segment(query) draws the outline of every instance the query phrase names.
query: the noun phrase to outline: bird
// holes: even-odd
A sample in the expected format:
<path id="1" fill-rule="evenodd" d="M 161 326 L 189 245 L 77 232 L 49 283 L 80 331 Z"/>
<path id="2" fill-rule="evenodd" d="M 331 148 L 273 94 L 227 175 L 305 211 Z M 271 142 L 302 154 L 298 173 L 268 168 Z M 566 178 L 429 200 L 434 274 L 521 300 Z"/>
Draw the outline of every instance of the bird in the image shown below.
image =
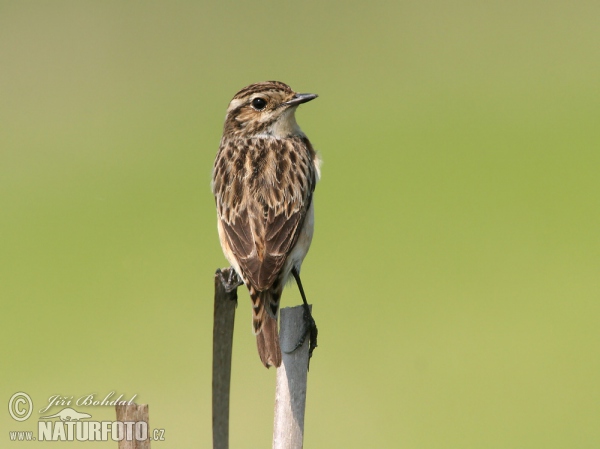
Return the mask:
<path id="1" fill-rule="evenodd" d="M 305 332 L 293 351 L 303 344 L 308 335 L 310 341 L 309 354 L 316 347 L 317 329 L 309 308 L 299 275 L 301 266 L 312 242 L 314 223 L 313 193 L 320 176 L 321 158 L 295 120 L 295 113 L 298 106 L 317 98 L 316 94 L 298 93 L 281 81 L 265 81 L 246 86 L 235 94 L 228 106 L 222 136 L 213 167 L 211 187 L 215 197 L 219 238 L 224 255 L 235 271 L 229 273 L 240 278 L 221 279 L 229 290 L 243 284 L 247 285 L 252 305 L 252 329 L 256 337 L 259 356 L 265 367 L 280 367 L 282 358 L 277 323 L 279 307 L 283 288 L 291 277 L 295 278 L 303 300 L 305 325 Z"/>

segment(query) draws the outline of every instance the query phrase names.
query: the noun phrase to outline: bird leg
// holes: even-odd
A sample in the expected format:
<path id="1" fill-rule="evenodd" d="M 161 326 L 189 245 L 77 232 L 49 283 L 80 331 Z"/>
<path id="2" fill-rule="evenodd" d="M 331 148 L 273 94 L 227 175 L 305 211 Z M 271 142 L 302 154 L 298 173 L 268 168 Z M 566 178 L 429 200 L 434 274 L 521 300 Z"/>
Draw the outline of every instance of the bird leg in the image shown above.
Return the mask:
<path id="1" fill-rule="evenodd" d="M 294 267 L 291 271 L 296 281 L 303 301 L 304 317 L 305 326 L 302 335 L 294 348 L 286 353 L 291 353 L 303 345 L 307 336 L 309 336 L 309 364 L 313 351 L 317 346 L 317 340 L 318 330 L 314 319 L 312 316 L 297 269 Z"/>
<path id="2" fill-rule="evenodd" d="M 220 268 L 217 272 L 221 282 L 226 292 L 229 293 L 236 289 L 239 286 L 243 284 L 243 282 L 233 267 L 229 267 L 224 270 L 228 272 L 227 275 L 227 280 Z"/>

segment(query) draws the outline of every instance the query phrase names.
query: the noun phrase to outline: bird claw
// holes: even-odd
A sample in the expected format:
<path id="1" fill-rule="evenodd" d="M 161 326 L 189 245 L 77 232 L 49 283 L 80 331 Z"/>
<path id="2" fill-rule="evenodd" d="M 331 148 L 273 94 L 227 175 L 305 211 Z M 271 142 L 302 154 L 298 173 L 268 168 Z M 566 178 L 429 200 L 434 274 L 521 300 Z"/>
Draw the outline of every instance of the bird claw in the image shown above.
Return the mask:
<path id="1" fill-rule="evenodd" d="M 303 315 L 304 321 L 304 328 L 300 337 L 294 348 L 288 351 L 284 351 L 285 353 L 290 354 L 294 352 L 299 348 L 305 343 L 307 336 L 309 339 L 308 365 L 310 366 L 310 361 L 313 352 L 317 345 L 318 328 L 310 310 L 307 305 L 303 305 L 304 307 L 304 311 Z"/>
<path id="2" fill-rule="evenodd" d="M 223 273 L 220 269 L 216 270 L 222 285 L 226 292 L 230 293 L 234 290 L 239 286 L 243 284 L 243 282 L 233 267 L 231 267 L 224 270 L 228 272 L 226 279 Z"/>

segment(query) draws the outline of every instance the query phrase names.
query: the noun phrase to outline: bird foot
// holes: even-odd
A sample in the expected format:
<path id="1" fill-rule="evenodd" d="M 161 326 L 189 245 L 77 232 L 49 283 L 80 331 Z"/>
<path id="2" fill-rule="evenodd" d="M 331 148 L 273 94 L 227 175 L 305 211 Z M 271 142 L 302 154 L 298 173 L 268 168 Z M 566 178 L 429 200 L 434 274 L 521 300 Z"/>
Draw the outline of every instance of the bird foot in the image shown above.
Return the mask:
<path id="1" fill-rule="evenodd" d="M 303 315 L 304 321 L 304 328 L 300 337 L 294 348 L 288 351 L 284 351 L 285 353 L 290 354 L 292 353 L 302 346 L 306 340 L 307 336 L 309 339 L 309 360 L 308 362 L 310 366 L 310 359 L 314 350 L 317 346 L 317 342 L 318 330 L 316 323 L 309 308 L 307 304 L 304 304 L 304 311 Z"/>
<path id="2" fill-rule="evenodd" d="M 224 272 L 219 269 L 218 268 L 217 273 L 224 288 L 227 293 L 231 293 L 234 290 L 239 286 L 243 284 L 243 282 L 233 267 L 224 269 L 227 272 L 224 276 Z"/>

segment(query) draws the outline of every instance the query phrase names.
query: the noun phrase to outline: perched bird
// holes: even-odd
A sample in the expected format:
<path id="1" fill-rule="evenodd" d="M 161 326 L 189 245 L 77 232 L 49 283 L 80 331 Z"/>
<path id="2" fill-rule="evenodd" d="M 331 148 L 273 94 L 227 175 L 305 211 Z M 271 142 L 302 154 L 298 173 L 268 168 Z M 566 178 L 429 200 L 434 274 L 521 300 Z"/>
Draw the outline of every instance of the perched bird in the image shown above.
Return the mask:
<path id="1" fill-rule="evenodd" d="M 316 328 L 308 307 L 299 275 L 301 265 L 311 243 L 313 232 L 313 192 L 320 175 L 320 159 L 310 142 L 296 122 L 295 113 L 298 106 L 316 98 L 315 94 L 296 93 L 286 84 L 275 80 L 250 85 L 242 89 L 232 99 L 227 110 L 223 133 L 213 169 L 212 188 L 216 201 L 220 242 L 225 256 L 242 281 L 224 280 L 232 289 L 243 282 L 248 287 L 252 303 L 253 317 L 253 330 L 256 336 L 259 356 L 265 367 L 281 365 L 281 354 L 277 326 L 277 317 L 283 288 L 291 274 L 296 278 L 304 303 L 307 331 L 310 335 L 310 353 L 316 346 Z M 304 343 L 305 335 L 296 347 Z"/>

